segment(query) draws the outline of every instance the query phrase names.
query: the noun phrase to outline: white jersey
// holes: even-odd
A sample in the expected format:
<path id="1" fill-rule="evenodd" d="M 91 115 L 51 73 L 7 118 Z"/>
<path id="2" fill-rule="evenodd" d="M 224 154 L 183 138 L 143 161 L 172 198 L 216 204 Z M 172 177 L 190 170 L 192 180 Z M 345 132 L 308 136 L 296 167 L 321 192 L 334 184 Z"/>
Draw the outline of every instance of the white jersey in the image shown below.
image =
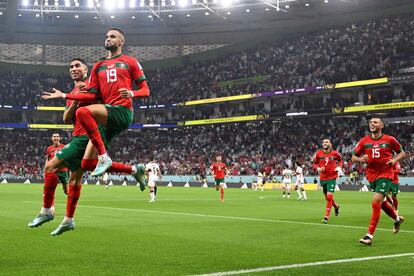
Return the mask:
<path id="1" fill-rule="evenodd" d="M 284 169 L 282 172 L 283 177 L 282 179 L 284 183 L 291 183 L 293 174 L 293 171 L 289 169 Z"/>
<path id="2" fill-rule="evenodd" d="M 160 169 L 158 164 L 154 162 L 148 162 L 150 163 L 146 164 L 145 170 L 148 171 L 148 175 L 149 181 L 157 181 L 158 179 L 158 173 L 160 170 Z"/>
<path id="3" fill-rule="evenodd" d="M 298 166 L 296 169 L 297 183 L 302 183 L 304 182 L 304 178 L 303 171 L 302 167 Z"/>

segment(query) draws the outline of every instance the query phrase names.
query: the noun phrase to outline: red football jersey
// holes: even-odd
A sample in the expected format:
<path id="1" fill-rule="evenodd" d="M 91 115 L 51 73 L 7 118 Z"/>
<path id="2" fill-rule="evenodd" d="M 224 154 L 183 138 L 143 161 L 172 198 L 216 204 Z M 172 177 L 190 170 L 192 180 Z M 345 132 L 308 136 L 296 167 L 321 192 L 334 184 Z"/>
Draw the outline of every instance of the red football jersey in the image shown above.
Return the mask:
<path id="1" fill-rule="evenodd" d="M 96 63 L 93 67 L 89 80 L 90 83 L 88 87 L 88 91 L 94 93 L 99 93 L 102 100 L 102 103 L 112 105 L 119 105 L 127 107 L 132 110 L 133 109 L 132 98 L 121 98 L 119 89 L 124 88 L 128 90 L 132 90 L 134 81 L 139 82 L 145 80 L 145 76 L 142 68 L 138 60 L 132 57 L 121 54 L 109 59 L 104 59 Z"/>
<path id="2" fill-rule="evenodd" d="M 53 145 L 49 146 L 46 150 L 46 152 L 47 160 L 51 160 L 55 155 L 56 151 L 57 152 L 65 146 L 64 144 L 60 144 L 56 147 Z M 68 168 L 64 168 L 60 170 L 58 171 L 60 172 L 68 171 Z"/>
<path id="3" fill-rule="evenodd" d="M 225 164 L 222 162 L 215 162 L 217 163 L 213 163 L 210 168 L 213 172 L 214 178 L 217 179 L 223 179 L 225 178 L 225 174 L 227 169 Z"/>
<path id="4" fill-rule="evenodd" d="M 75 112 L 72 122 L 73 120 L 74 128 L 72 134 L 72 136 L 78 136 L 87 135 L 86 131 L 85 130 L 80 123 L 76 118 L 76 114 Z M 75 94 L 79 93 L 79 90 L 76 86 L 71 92 L 71 94 Z M 73 101 L 71 100 L 67 100 L 66 103 L 66 108 L 67 108 L 71 105 Z M 79 102 L 78 105 L 78 107 L 87 105 L 92 103 L 85 103 Z M 88 85 L 89 85 L 89 80 L 85 80 L 85 84 Z"/>
<path id="5" fill-rule="evenodd" d="M 359 141 L 356 146 L 354 150 L 354 155 L 361 156 L 365 154 L 368 155 L 368 161 L 366 169 L 366 177 L 369 182 L 373 182 L 380 178 L 394 179 L 394 171 L 393 167 L 385 164 L 393 158 L 394 152 L 399 153 L 403 150 L 401 145 L 399 143 L 394 137 L 384 134 L 378 139 L 376 140 L 369 135 L 366 136 Z"/>
<path id="6" fill-rule="evenodd" d="M 315 170 L 318 168 L 324 167 L 326 169 L 322 172 L 320 172 L 320 180 L 329 180 L 334 179 L 338 177 L 338 173 L 335 168 L 342 166 L 342 156 L 335 150 L 331 150 L 330 152 L 326 153 L 322 150 L 318 150 L 314 156 L 313 161 L 313 166 Z"/>
<path id="7" fill-rule="evenodd" d="M 395 184 L 399 184 L 399 180 L 398 175 L 401 171 L 401 167 L 399 162 L 396 162 L 393 167 L 394 171 L 394 175 L 393 182 L 391 183 Z"/>

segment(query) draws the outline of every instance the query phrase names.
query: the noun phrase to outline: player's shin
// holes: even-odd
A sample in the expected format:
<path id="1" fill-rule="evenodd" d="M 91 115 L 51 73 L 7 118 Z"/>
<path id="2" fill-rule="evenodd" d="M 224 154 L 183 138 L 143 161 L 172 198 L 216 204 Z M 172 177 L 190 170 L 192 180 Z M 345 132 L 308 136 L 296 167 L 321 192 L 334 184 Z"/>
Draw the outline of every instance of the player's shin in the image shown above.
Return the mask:
<path id="1" fill-rule="evenodd" d="M 54 198 L 55 192 L 58 182 L 58 177 L 56 173 L 52 172 L 45 172 L 44 175 L 43 199 L 43 204 L 41 212 L 42 215 L 49 214 L 54 203 Z"/>
<path id="2" fill-rule="evenodd" d="M 69 185 L 69 189 L 68 193 L 66 211 L 65 221 L 72 221 L 74 214 L 76 210 L 77 204 L 80 197 L 81 190 L 82 186 L 79 182 L 79 185 L 72 182 Z"/>
<path id="3" fill-rule="evenodd" d="M 373 201 L 372 204 L 372 213 L 369 226 L 368 233 L 368 234 L 373 235 L 375 231 L 380 218 L 381 210 L 381 202 L 375 201 Z"/>
<path id="4" fill-rule="evenodd" d="M 390 217 L 395 220 L 398 220 L 398 216 L 395 211 L 393 207 L 387 201 L 383 201 L 381 205 L 381 209 Z"/>

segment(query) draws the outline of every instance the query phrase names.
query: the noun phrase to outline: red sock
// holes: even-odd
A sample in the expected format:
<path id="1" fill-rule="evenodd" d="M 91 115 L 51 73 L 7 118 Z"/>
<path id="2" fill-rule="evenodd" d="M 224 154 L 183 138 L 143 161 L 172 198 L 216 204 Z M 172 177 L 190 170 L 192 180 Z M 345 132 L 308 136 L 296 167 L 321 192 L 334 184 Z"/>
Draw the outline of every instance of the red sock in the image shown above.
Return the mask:
<path id="1" fill-rule="evenodd" d="M 78 118 L 82 126 L 86 131 L 89 138 L 94 146 L 98 152 L 99 155 L 105 154 L 106 150 L 101 136 L 99 130 L 98 125 L 90 110 L 86 107 L 81 107 L 77 109 L 76 114 L 76 118 Z"/>
<path id="2" fill-rule="evenodd" d="M 333 203 L 333 195 L 331 194 L 327 194 L 326 197 L 326 202 L 327 200 L 326 204 L 325 217 L 329 217 L 330 215 L 331 208 Z"/>
<path id="3" fill-rule="evenodd" d="M 386 202 L 382 202 L 381 207 L 381 208 L 387 215 L 395 220 L 397 219 L 397 214 L 395 212 L 394 208 L 389 203 L 385 201 Z"/>
<path id="4" fill-rule="evenodd" d="M 332 205 L 334 208 L 338 208 L 339 205 L 332 199 Z M 332 196 L 333 198 L 333 195 Z"/>
<path id="5" fill-rule="evenodd" d="M 392 206 L 393 204 L 393 200 L 388 196 L 386 196 L 386 198 L 387 202 L 391 204 Z"/>
<path id="6" fill-rule="evenodd" d="M 107 171 L 108 172 L 120 173 L 125 174 L 131 174 L 132 172 L 132 166 L 123 163 L 113 162 L 112 165 Z M 82 159 L 82 164 L 81 162 L 82 169 L 83 169 L 87 171 L 93 171 L 95 168 L 98 161 L 97 159 Z"/>
<path id="7" fill-rule="evenodd" d="M 398 210 L 398 200 L 396 196 L 392 196 L 393 206 L 395 210 Z"/>
<path id="8" fill-rule="evenodd" d="M 50 208 L 53 206 L 54 202 L 54 198 L 55 192 L 58 182 L 58 177 L 56 173 L 52 172 L 45 172 L 44 175 L 43 197 L 43 207 L 46 208 Z"/>
<path id="9" fill-rule="evenodd" d="M 223 202 L 224 198 L 224 188 L 220 188 L 220 198 Z"/>
<path id="10" fill-rule="evenodd" d="M 372 235 L 373 235 L 376 229 L 378 222 L 380 218 L 381 210 L 381 203 L 379 202 L 372 202 L 372 215 L 370 220 L 370 224 L 368 229 L 368 233 Z"/>
<path id="11" fill-rule="evenodd" d="M 81 166 L 83 170 L 88 171 L 93 171 L 95 168 L 97 164 L 98 160 L 96 159 L 82 159 Z"/>
<path id="12" fill-rule="evenodd" d="M 73 218 L 80 195 L 81 191 L 82 185 L 71 185 L 74 183 L 70 183 L 69 185 L 69 189 L 67 199 L 66 213 L 66 217 L 71 218 Z"/>
<path id="13" fill-rule="evenodd" d="M 132 172 L 132 166 L 123 163 L 113 162 L 111 167 L 106 171 L 111 172 L 126 174 L 131 174 Z"/>

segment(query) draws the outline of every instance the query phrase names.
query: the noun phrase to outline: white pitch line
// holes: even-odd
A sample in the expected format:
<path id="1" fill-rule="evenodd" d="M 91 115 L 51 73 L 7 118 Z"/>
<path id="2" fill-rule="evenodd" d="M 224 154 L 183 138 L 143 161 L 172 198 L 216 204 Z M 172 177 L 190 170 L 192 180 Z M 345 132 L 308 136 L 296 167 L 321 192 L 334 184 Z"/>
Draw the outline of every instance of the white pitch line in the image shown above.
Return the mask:
<path id="1" fill-rule="evenodd" d="M 299 268 L 324 265 L 333 264 L 345 263 L 365 261 L 393 258 L 412 256 L 414 255 L 414 253 L 404 253 L 402 254 L 386 255 L 380 256 L 366 257 L 360 258 L 342 259 L 326 261 L 322 261 L 309 263 L 297 264 L 286 265 L 266 267 L 260 268 L 231 271 L 223 272 L 219 272 L 207 274 L 197 274 L 192 276 L 216 276 L 233 275 L 249 273 L 254 273 L 268 271 L 282 270 L 286 269 Z"/>
<path id="2" fill-rule="evenodd" d="M 229 216 L 215 215 L 203 214 L 193 213 L 177 212 L 163 211 L 144 209 L 119 208 L 102 206 L 82 205 L 78 205 L 78 207 L 82 207 L 89 208 L 110 210 L 119 211 L 127 211 L 147 213 L 155 213 L 173 215 L 177 215 L 199 217 L 212 218 L 237 220 L 246 221 L 270 222 L 275 223 L 281 223 L 294 224 L 316 226 L 325 227 L 347 228 L 352 229 L 367 229 L 367 227 L 357 226 L 341 225 L 327 224 L 306 222 L 294 221 L 283 220 L 273 219 L 267 219 L 244 217 Z M 376 228 L 376 230 L 389 232 L 392 230 L 381 228 Z M 414 233 L 414 231 L 410 230 L 401 230 L 398 232 Z M 27 201 L 21 201 L 25 203 L 39 204 L 39 202 Z M 54 204 L 59 205 L 66 206 L 66 204 Z"/>

